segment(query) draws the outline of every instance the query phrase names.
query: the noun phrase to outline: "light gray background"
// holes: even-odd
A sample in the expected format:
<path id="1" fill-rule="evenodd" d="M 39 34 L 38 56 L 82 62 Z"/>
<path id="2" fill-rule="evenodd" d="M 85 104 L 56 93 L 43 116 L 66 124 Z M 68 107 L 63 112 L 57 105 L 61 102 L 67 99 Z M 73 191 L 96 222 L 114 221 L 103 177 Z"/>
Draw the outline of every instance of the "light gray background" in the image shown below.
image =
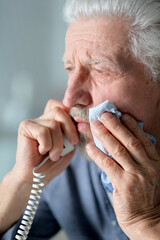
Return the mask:
<path id="1" fill-rule="evenodd" d="M 51 98 L 62 100 L 67 83 L 67 77 L 61 59 L 64 52 L 64 40 L 67 27 L 63 20 L 63 12 L 62 14 L 64 0 L 0 0 L 0 162 L 0 182 L 6 173 L 11 170 L 15 162 L 16 151 L 17 131 L 20 122 L 25 119 L 37 117 L 41 115 L 47 101 Z M 63 232 L 55 239 L 64 239 Z"/>
<path id="2" fill-rule="evenodd" d="M 1 163 L 0 174 L 0 180 L 12 167 L 15 161 L 17 130 L 20 122 L 27 118 L 34 118 L 40 116 L 43 112 L 45 105 L 50 98 L 62 100 L 67 83 L 67 77 L 61 60 L 64 52 L 64 42 L 67 26 L 63 20 L 63 8 L 64 0 L 0 0 L 0 159 Z"/>

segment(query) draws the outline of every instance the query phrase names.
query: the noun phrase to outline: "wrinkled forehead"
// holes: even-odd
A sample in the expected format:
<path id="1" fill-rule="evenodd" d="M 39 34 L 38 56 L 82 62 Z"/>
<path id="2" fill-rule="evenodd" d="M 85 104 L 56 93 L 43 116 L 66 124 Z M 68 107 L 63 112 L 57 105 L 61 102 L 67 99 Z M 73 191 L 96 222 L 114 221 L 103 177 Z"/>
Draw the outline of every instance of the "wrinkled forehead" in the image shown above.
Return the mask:
<path id="1" fill-rule="evenodd" d="M 67 31 L 66 36 L 66 41 L 67 39 L 72 37 L 77 38 L 80 36 L 89 38 L 93 40 L 93 36 L 96 40 L 104 40 L 110 39 L 115 41 L 116 40 L 120 43 L 124 43 L 125 46 L 128 41 L 129 27 L 129 23 L 128 23 L 121 18 L 117 17 L 109 17 L 111 18 L 105 17 L 95 17 L 93 18 L 81 18 L 78 20 L 71 23 Z"/>
<path id="2" fill-rule="evenodd" d="M 105 17 L 95 17 L 97 18 L 87 19 L 83 18 L 76 21 L 71 24 L 68 29 L 66 36 L 66 50 L 64 56 L 66 59 L 74 61 L 74 56 L 78 56 L 85 61 L 85 57 L 90 57 L 91 60 L 100 59 L 109 59 L 113 60 L 111 61 L 115 63 L 120 60 L 121 62 L 124 57 L 127 59 L 130 55 L 129 41 L 128 36 L 129 28 L 127 23 L 118 18 L 109 19 Z"/>
<path id="3" fill-rule="evenodd" d="M 123 20 L 119 18 L 117 18 L 95 17 L 97 18 L 89 18 L 91 19 L 82 18 L 72 23 L 69 27 L 66 34 L 66 50 L 71 51 L 76 48 L 77 51 L 82 51 L 85 49 L 89 51 L 93 55 L 92 51 L 97 52 L 98 50 L 100 54 L 106 53 L 110 55 L 123 55 L 129 53 L 129 40 L 128 36 L 129 32 L 129 24 Z"/>

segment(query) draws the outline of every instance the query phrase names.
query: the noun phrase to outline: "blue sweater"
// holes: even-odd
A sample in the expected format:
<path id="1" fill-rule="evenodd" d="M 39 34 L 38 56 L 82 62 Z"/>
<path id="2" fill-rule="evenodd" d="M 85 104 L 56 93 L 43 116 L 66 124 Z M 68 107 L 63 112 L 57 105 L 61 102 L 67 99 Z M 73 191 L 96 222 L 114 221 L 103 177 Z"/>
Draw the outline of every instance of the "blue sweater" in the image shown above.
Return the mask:
<path id="1" fill-rule="evenodd" d="M 41 200 L 27 240 L 47 240 L 54 235 L 61 229 L 65 231 L 70 240 L 126 240 L 128 239 L 119 226 L 112 206 L 102 185 L 100 176 L 101 170 L 95 163 L 84 160 L 77 151 L 69 167 L 62 173 L 48 184 L 43 191 Z M 19 222 L 5 233 L 0 239 L 4 240 L 14 239 Z"/>

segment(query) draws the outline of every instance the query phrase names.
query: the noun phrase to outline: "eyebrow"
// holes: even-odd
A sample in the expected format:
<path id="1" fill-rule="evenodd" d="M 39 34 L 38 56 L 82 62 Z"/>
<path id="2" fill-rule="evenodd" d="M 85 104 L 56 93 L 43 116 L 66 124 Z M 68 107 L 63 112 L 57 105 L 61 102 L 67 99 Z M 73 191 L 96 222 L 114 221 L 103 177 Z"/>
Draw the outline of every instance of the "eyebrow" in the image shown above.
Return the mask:
<path id="1" fill-rule="evenodd" d="M 93 65 L 103 63 L 106 65 L 110 65 L 111 64 L 115 65 L 115 61 L 112 59 L 108 57 L 104 58 L 94 58 L 90 60 L 84 60 L 84 64 Z"/>
<path id="2" fill-rule="evenodd" d="M 113 64 L 115 65 L 117 61 L 114 60 L 109 57 L 105 57 L 107 58 L 94 58 L 90 60 L 83 60 L 82 63 L 86 65 L 92 65 L 101 63 L 105 63 L 106 65 L 109 64 Z M 65 58 L 62 58 L 63 63 L 66 64 L 71 64 L 73 63 L 69 60 Z"/>
<path id="3" fill-rule="evenodd" d="M 62 58 L 62 62 L 65 64 L 71 64 L 73 63 L 69 60 L 64 58 Z"/>
<path id="4" fill-rule="evenodd" d="M 85 65 L 92 65 L 104 64 L 106 71 L 108 71 L 112 73 L 118 75 L 116 76 L 123 77 L 127 73 L 131 71 L 131 67 L 132 67 L 128 61 L 125 58 L 114 55 L 116 56 L 113 56 L 105 55 L 101 57 L 102 56 L 94 56 L 94 55 L 90 58 L 92 59 L 82 60 L 82 63 Z M 75 65 L 73 64 L 75 63 L 68 59 L 63 56 L 62 60 L 64 64 L 66 64 Z"/>
<path id="5" fill-rule="evenodd" d="M 82 63 L 85 65 L 94 65 L 98 64 L 97 65 L 102 63 L 103 64 L 106 66 L 109 71 L 114 72 L 121 72 L 120 69 L 120 65 L 117 60 L 110 57 L 99 58 L 97 57 L 92 57 L 92 59 L 88 60 L 82 60 Z M 63 63 L 66 64 L 71 64 L 71 65 L 73 64 L 72 61 L 68 60 L 70 59 L 62 58 Z"/>

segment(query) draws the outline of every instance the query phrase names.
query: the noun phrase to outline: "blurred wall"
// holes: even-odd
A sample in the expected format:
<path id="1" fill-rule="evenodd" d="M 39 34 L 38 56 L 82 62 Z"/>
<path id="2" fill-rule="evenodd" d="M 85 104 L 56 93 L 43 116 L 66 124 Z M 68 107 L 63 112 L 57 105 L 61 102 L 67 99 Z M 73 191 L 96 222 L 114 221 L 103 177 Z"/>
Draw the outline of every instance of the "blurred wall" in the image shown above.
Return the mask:
<path id="1" fill-rule="evenodd" d="M 0 0 L 0 162 L 0 182 L 3 177 L 12 167 L 14 165 L 16 152 L 17 130 L 20 122 L 25 119 L 37 117 L 42 114 L 46 102 L 51 98 L 62 100 L 67 83 L 67 77 L 61 60 L 64 52 L 64 40 L 67 27 L 63 20 L 63 8 L 64 0 Z"/>

